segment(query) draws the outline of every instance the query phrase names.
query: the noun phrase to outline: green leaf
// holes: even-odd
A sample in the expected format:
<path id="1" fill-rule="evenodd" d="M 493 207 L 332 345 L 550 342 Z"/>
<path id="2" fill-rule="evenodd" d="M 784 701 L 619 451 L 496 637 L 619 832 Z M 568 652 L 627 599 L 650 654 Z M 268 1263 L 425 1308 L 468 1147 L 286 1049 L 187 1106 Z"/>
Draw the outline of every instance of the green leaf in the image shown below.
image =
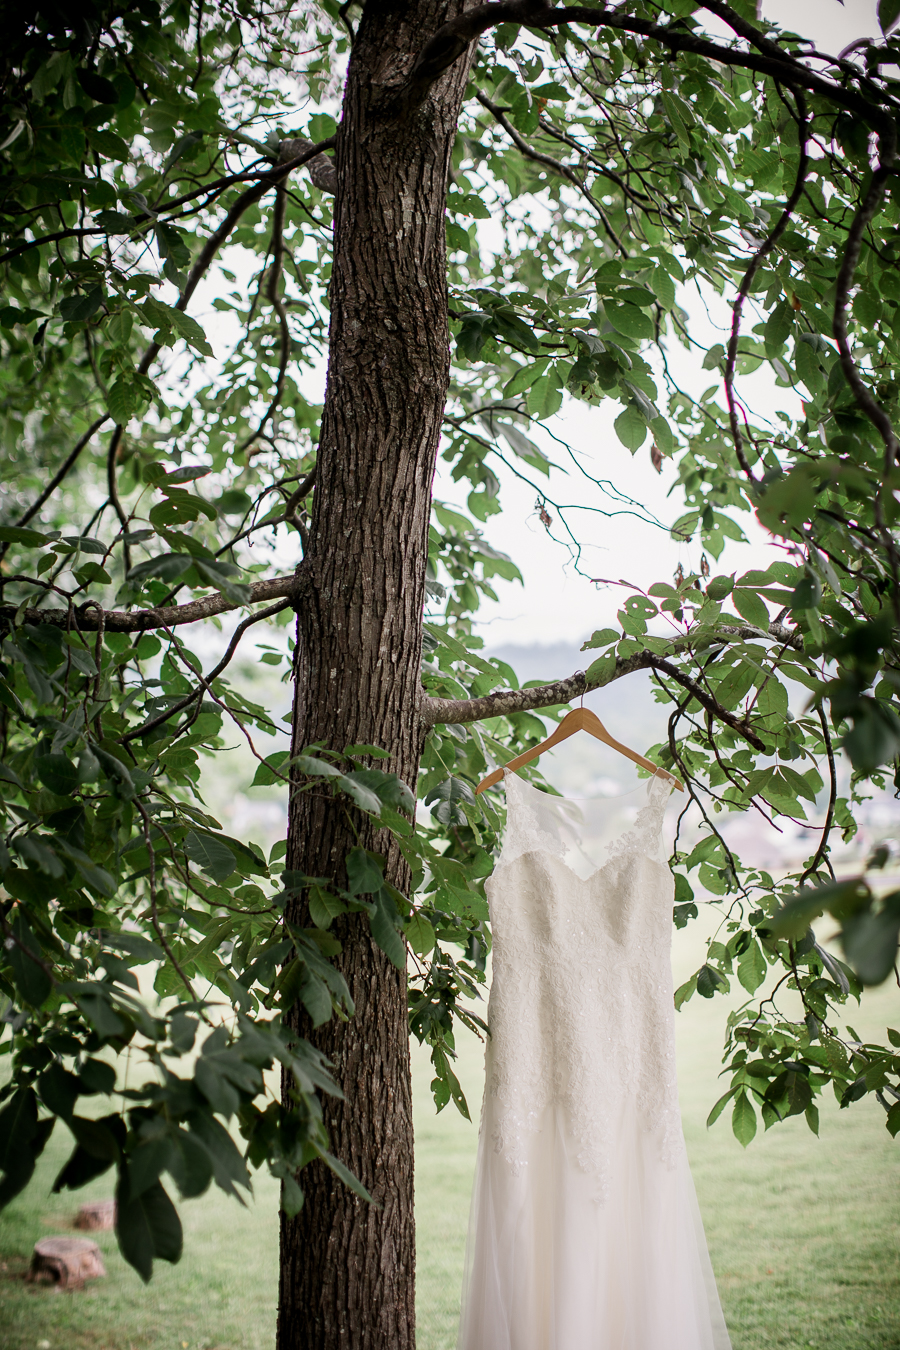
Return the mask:
<path id="1" fill-rule="evenodd" d="M 143 307 L 147 322 L 152 326 L 172 330 L 184 339 L 192 349 L 203 355 L 212 356 L 213 351 L 203 330 L 196 320 L 179 309 L 164 304 L 154 298 L 148 298 Z"/>
<path id="2" fill-rule="evenodd" d="M 327 985 L 303 963 L 297 962 L 297 972 L 300 976 L 298 987 L 298 995 L 314 1026 L 321 1026 L 331 1019 L 333 1008 L 331 995 Z"/>
<path id="3" fill-rule="evenodd" d="M 102 1094 L 109 1095 L 114 1091 L 116 1083 L 116 1071 L 114 1066 L 94 1058 L 87 1058 L 83 1064 L 78 1075 L 80 1086 L 79 1091 L 84 1095 Z M 163 954 L 160 948 L 159 953 L 161 959 Z"/>
<path id="4" fill-rule="evenodd" d="M 344 777 L 342 771 L 326 760 L 322 760 L 306 755 L 297 755 L 290 762 L 301 773 L 308 776 L 321 776 L 339 779 Z"/>
<path id="5" fill-rule="evenodd" d="M 725 673 L 715 688 L 716 699 L 727 709 L 733 708 L 741 702 L 753 684 L 757 671 L 749 662 L 741 661 Z"/>
<path id="6" fill-rule="evenodd" d="M 444 825 L 464 825 L 469 822 L 461 802 L 475 807 L 476 801 L 472 788 L 462 779 L 454 775 L 441 781 L 430 790 L 424 799 L 426 805 L 433 805 L 435 818 Z"/>
<path id="7" fill-rule="evenodd" d="M 694 975 L 676 990 L 674 996 L 674 1004 L 676 1011 L 680 1011 L 681 1007 L 689 1000 L 697 989 L 697 976 Z"/>
<path id="8" fill-rule="evenodd" d="M 379 891 L 383 884 L 384 860 L 377 855 L 355 847 L 347 854 L 346 865 L 349 892 L 353 895 L 371 894 Z"/>
<path id="9" fill-rule="evenodd" d="M 0 1170 L 4 1174 L 0 1183 L 0 1210 L 26 1187 L 34 1173 L 37 1160 L 43 1150 L 55 1124 L 55 1119 L 37 1120 L 37 1101 L 33 1088 L 18 1088 L 0 1114 Z"/>
<path id="10" fill-rule="evenodd" d="M 287 777 L 287 766 L 290 756 L 290 750 L 279 750 L 265 757 L 264 761 L 258 765 L 250 787 L 267 786 L 284 781 Z"/>
<path id="11" fill-rule="evenodd" d="M 607 653 L 592 662 L 585 673 L 586 682 L 590 685 L 600 687 L 608 683 L 613 678 L 616 668 L 616 658 L 615 653 Z"/>
<path id="12" fill-rule="evenodd" d="M 886 36 L 895 26 L 900 16 L 900 0 L 878 0 L 877 11 L 877 17 L 882 33 Z"/>
<path id="13" fill-rule="evenodd" d="M 18 1161 L 28 1150 L 37 1128 L 38 1118 L 38 1102 L 34 1090 L 30 1087 L 17 1089 L 0 1113 L 0 1170 L 10 1173 Z"/>
<path id="14" fill-rule="evenodd" d="M 184 846 L 189 858 L 205 871 L 217 882 L 222 882 L 232 875 L 236 866 L 236 858 L 231 849 L 220 839 L 213 835 L 190 830 L 185 838 Z"/>
<path id="15" fill-rule="evenodd" d="M 337 781 L 342 791 L 349 795 L 358 807 L 363 810 L 377 815 L 381 813 L 382 803 L 380 797 L 362 779 L 362 775 L 368 772 L 360 770 L 347 775 L 341 774 Z"/>
<path id="16" fill-rule="evenodd" d="M 789 337 L 793 328 L 794 320 L 794 313 L 792 307 L 785 301 L 780 301 L 770 313 L 765 323 L 764 342 L 768 356 L 776 356 Z"/>
<path id="17" fill-rule="evenodd" d="M 99 746 L 93 745 L 93 752 L 106 777 L 115 787 L 117 794 L 125 800 L 132 800 L 136 794 L 135 784 L 127 767 L 117 756 Z"/>
<path id="18" fill-rule="evenodd" d="M 721 1096 L 711 1109 L 706 1122 L 708 1129 L 712 1126 L 720 1116 L 728 1102 L 735 1094 L 738 1089 L 732 1088 L 727 1092 Z"/>
<path id="19" fill-rule="evenodd" d="M 607 304 L 605 308 L 607 318 L 616 331 L 627 337 L 638 340 L 652 338 L 654 331 L 654 326 L 651 318 L 640 309 L 633 305 L 627 303 L 617 306 Z"/>
<path id="20" fill-rule="evenodd" d="M 0 543 L 19 544 L 28 547 L 40 547 L 51 542 L 58 536 L 45 534 L 29 528 L 21 527 L 6 526 L 0 528 Z"/>
<path id="21" fill-rule="evenodd" d="M 149 522 L 157 527 L 167 527 L 192 523 L 207 514 L 206 505 L 200 498 L 186 492 L 171 492 L 164 501 L 153 506 L 148 514 Z"/>
<path id="22" fill-rule="evenodd" d="M 545 374 L 537 379 L 531 386 L 528 392 L 527 401 L 528 410 L 532 415 L 540 420 L 544 420 L 558 411 L 562 404 L 562 391 L 558 386 L 555 376 L 550 374 Z"/>
<path id="23" fill-rule="evenodd" d="M 845 919 L 841 935 L 842 946 L 848 962 L 865 985 L 879 985 L 892 974 L 897 957 L 900 934 L 900 914 L 890 901 L 900 893 L 896 892 L 883 902 L 883 908 L 877 912 L 866 910 Z"/>
<path id="24" fill-rule="evenodd" d="M 423 915 L 415 912 L 405 924 L 405 933 L 407 941 L 412 951 L 418 955 L 424 957 L 428 956 L 435 947 L 436 937 L 434 929 L 430 921 Z"/>
<path id="25" fill-rule="evenodd" d="M 104 303 L 104 294 L 102 286 L 97 285 L 85 294 L 77 293 L 61 301 L 59 308 L 60 315 L 66 322 L 84 322 L 92 318 Z"/>
<path id="26" fill-rule="evenodd" d="M 732 602 L 740 615 L 746 619 L 750 624 L 767 632 L 770 621 L 769 613 L 764 602 L 754 590 L 737 587 L 731 592 Z"/>
<path id="27" fill-rule="evenodd" d="M 151 1279 L 154 1257 L 176 1264 L 182 1255 L 182 1227 L 176 1210 L 161 1183 L 157 1181 L 149 1187 L 136 1199 L 130 1199 L 127 1174 L 123 1169 L 116 1194 L 116 1233 L 122 1254 L 146 1283 Z"/>
<path id="28" fill-rule="evenodd" d="M 745 1149 L 753 1139 L 757 1131 L 756 1113 L 748 1095 L 744 1090 L 739 1090 L 735 1098 L 735 1102 L 732 1114 L 732 1127 L 734 1135 Z"/>
<path id="29" fill-rule="evenodd" d="M 94 71 L 83 68 L 78 68 L 75 73 L 78 81 L 84 91 L 96 102 L 108 105 L 114 105 L 118 103 L 119 97 L 118 91 L 111 82 Z"/>
<path id="30" fill-rule="evenodd" d="M 787 899 L 765 925 L 774 936 L 795 939 L 804 937 L 811 922 L 828 910 L 839 919 L 871 904 L 872 893 L 861 878 L 856 877 L 816 887 L 805 888 Z"/>
<path id="31" fill-rule="evenodd" d="M 503 395 L 504 399 L 512 398 L 530 389 L 545 372 L 549 363 L 549 358 L 544 357 L 532 362 L 525 366 L 519 368 L 503 389 Z"/>
<path id="32" fill-rule="evenodd" d="M 753 939 L 739 958 L 737 971 L 739 982 L 752 996 L 763 982 L 767 971 L 767 963 L 757 941 Z"/>
<path id="33" fill-rule="evenodd" d="M 697 992 L 704 998 L 712 998 L 718 989 L 727 989 L 727 982 L 721 974 L 708 964 L 704 964 L 697 974 L 696 981 Z"/>
<path id="34" fill-rule="evenodd" d="M 38 1079 L 37 1085 L 42 1100 L 47 1109 L 65 1119 L 72 1115 L 78 1095 L 84 1089 L 80 1078 L 66 1070 L 58 1063 L 52 1063 Z"/>
<path id="35" fill-rule="evenodd" d="M 109 1115 L 96 1122 L 73 1116 L 68 1123 L 76 1138 L 76 1147 L 54 1181 L 52 1189 L 56 1194 L 63 1189 L 77 1189 L 108 1170 L 119 1159 L 126 1136 L 125 1123 L 119 1115 Z"/>
<path id="36" fill-rule="evenodd" d="M 106 158 L 126 164 L 131 158 L 131 153 L 128 145 L 121 137 L 107 129 L 91 128 L 88 132 L 88 138 L 91 148 Z"/>
<path id="37" fill-rule="evenodd" d="M 361 768 L 345 776 L 344 783 L 352 783 L 374 793 L 379 802 L 413 813 L 415 809 L 415 798 L 407 785 L 396 775 L 374 768 Z"/>
<path id="38" fill-rule="evenodd" d="M 629 405 L 615 420 L 614 426 L 618 437 L 622 444 L 632 453 L 636 452 L 644 442 L 648 434 L 647 422 L 634 407 Z"/>
<path id="39" fill-rule="evenodd" d="M 604 628 L 593 633 L 590 639 L 583 644 L 581 651 L 608 646 L 619 641 L 620 637 L 619 631 L 611 628 Z"/>
<path id="40" fill-rule="evenodd" d="M 375 940 L 391 961 L 399 969 L 404 971 L 406 964 L 406 948 L 399 927 L 400 919 L 392 898 L 383 885 L 374 897 L 374 908 L 370 916 L 370 927 Z"/>
<path id="41" fill-rule="evenodd" d="M 327 929 L 335 917 L 347 912 L 347 907 L 343 900 L 321 886 L 312 885 L 309 889 L 309 902 L 310 918 L 316 927 Z"/>
<path id="42" fill-rule="evenodd" d="M 107 409 L 117 425 L 126 425 L 141 407 L 143 400 L 139 391 L 132 380 L 124 376 L 120 376 L 110 388 L 107 397 Z"/>
<path id="43" fill-rule="evenodd" d="M 357 1196 L 368 1203 L 374 1203 L 372 1197 L 360 1181 L 342 1162 L 329 1152 L 314 1146 L 317 1155 L 334 1174 Z"/>
<path id="44" fill-rule="evenodd" d="M 35 770 L 40 781 L 58 796 L 69 796 L 78 786 L 78 774 L 76 766 L 66 756 L 59 754 L 36 755 L 35 762 Z"/>
<path id="45" fill-rule="evenodd" d="M 41 1007 L 50 994 L 52 986 L 50 977 L 44 966 L 41 949 L 20 905 L 12 926 L 12 938 L 7 940 L 7 956 L 17 988 L 25 1002 L 36 1008 Z"/>

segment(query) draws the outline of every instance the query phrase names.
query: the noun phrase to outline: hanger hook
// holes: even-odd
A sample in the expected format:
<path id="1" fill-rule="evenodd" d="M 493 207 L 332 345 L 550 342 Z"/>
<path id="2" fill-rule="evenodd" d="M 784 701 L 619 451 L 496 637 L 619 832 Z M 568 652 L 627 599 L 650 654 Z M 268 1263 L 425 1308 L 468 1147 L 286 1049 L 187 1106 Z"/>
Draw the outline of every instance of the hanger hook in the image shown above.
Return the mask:
<path id="1" fill-rule="evenodd" d="M 583 704 L 586 682 L 586 672 L 583 670 L 576 670 L 575 674 L 578 675 L 580 674 L 583 678 L 581 693 L 580 697 L 581 699 L 581 706 L 583 709 Z"/>

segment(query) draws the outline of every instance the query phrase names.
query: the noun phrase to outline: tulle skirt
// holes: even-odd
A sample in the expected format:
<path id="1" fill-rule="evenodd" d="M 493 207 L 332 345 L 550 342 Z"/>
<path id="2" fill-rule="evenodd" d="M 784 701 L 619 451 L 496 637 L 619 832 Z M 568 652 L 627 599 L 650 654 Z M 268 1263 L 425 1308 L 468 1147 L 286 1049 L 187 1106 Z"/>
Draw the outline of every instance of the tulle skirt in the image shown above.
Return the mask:
<path id="1" fill-rule="evenodd" d="M 576 1163 L 577 1148 L 561 1106 L 547 1108 L 525 1142 L 527 1160 L 516 1175 L 492 1145 L 494 1100 L 487 1094 L 482 1120 L 471 1214 L 458 1350 L 730 1350 L 730 1341 L 721 1310 L 683 1140 L 667 1164 L 662 1158 L 661 1139 L 643 1128 L 631 1103 L 624 1104 L 614 1128 L 608 1175 L 603 1188 Z"/>

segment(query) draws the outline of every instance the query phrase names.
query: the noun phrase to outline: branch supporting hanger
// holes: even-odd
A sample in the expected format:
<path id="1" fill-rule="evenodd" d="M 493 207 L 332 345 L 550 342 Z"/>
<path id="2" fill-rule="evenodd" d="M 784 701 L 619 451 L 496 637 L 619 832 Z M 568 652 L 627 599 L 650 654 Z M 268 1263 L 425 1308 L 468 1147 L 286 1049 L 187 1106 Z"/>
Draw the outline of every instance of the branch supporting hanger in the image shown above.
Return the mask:
<path id="1" fill-rule="evenodd" d="M 475 789 L 476 795 L 493 786 L 502 779 L 505 770 L 513 771 L 535 759 L 547 750 L 579 731 L 585 731 L 648 771 L 671 781 L 676 789 L 684 791 L 683 784 L 674 776 L 661 769 L 650 760 L 617 741 L 607 730 L 595 713 L 583 706 L 569 711 L 549 737 L 538 745 L 515 757 L 504 766 L 493 771 L 484 778 Z"/>

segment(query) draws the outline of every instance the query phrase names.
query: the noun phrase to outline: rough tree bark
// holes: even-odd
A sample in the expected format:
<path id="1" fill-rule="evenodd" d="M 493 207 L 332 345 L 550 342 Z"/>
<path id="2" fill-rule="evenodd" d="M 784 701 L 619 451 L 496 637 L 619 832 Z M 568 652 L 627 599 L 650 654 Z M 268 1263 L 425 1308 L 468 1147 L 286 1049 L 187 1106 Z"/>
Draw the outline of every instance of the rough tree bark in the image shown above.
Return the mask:
<path id="1" fill-rule="evenodd" d="M 449 162 L 470 62 L 461 61 L 439 79 L 414 110 L 397 95 L 428 36 L 464 6 L 439 0 L 368 0 L 353 46 L 338 137 L 329 366 L 310 536 L 300 577 L 293 741 L 296 750 L 317 741 L 339 750 L 352 743 L 372 743 L 389 751 L 391 760 L 378 762 L 414 784 L 424 733 L 417 710 L 430 493 L 449 372 L 444 211 Z M 317 1162 L 302 1173 L 306 1204 L 294 1220 L 282 1216 L 278 1350 L 412 1350 L 415 1340 L 414 1291 L 413 1144 L 405 978 L 370 940 L 367 923 L 352 915 L 334 929 L 344 944 L 339 962 L 356 1005 L 355 1018 L 312 1032 L 297 1012 L 297 1023 L 331 1059 L 345 1098 L 322 1101 L 333 1150 L 363 1181 L 377 1205 L 363 1204 Z M 316 794 L 303 793 L 291 804 L 287 866 L 310 876 L 340 876 L 342 859 L 358 842 L 387 854 L 387 879 L 402 890 L 410 881 L 402 858 L 385 837 L 357 838 L 344 811 Z"/>

